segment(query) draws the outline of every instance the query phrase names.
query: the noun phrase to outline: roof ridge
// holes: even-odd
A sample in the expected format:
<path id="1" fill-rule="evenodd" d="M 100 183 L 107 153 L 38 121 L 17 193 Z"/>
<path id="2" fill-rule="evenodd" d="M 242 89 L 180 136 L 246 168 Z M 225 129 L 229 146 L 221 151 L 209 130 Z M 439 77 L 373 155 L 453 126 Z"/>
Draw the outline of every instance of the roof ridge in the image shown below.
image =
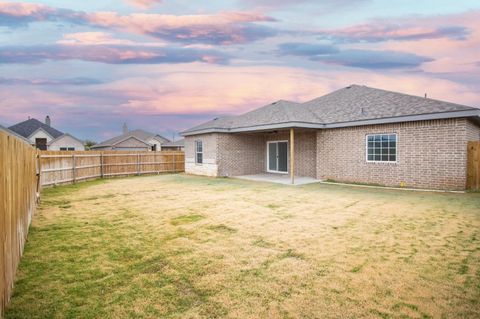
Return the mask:
<path id="1" fill-rule="evenodd" d="M 476 109 L 478 108 L 462 104 L 452 102 L 448 101 L 430 98 L 428 96 L 426 97 L 400 92 L 393 91 L 384 89 L 371 87 L 364 85 L 353 85 L 356 86 L 363 87 L 372 90 L 382 91 L 388 93 L 406 96 L 415 98 L 420 99 L 424 99 L 436 102 L 452 104 L 453 105 L 470 108 L 471 109 Z"/>

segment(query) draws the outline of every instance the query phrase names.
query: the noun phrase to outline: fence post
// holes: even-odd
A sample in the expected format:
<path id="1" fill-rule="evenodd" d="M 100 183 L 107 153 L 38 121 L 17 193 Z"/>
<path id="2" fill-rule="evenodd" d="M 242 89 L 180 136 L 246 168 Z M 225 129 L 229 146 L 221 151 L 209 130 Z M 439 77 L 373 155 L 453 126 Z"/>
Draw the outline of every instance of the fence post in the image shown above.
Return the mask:
<path id="1" fill-rule="evenodd" d="M 73 180 L 74 185 L 76 182 L 76 158 L 74 153 L 72 156 L 72 166 Z"/>
<path id="2" fill-rule="evenodd" d="M 137 175 L 140 175 L 140 155 L 141 154 L 137 153 Z"/>
<path id="3" fill-rule="evenodd" d="M 175 153 L 173 153 L 173 172 L 176 172 L 176 162 Z"/>
<path id="4" fill-rule="evenodd" d="M 103 153 L 100 153 L 100 172 L 101 178 L 104 178 L 104 168 L 103 157 Z"/>
<path id="5" fill-rule="evenodd" d="M 40 203 L 40 198 L 41 186 L 41 170 L 42 172 L 41 163 L 41 156 L 40 151 L 36 150 L 37 156 L 37 184 L 36 189 L 37 203 Z"/>

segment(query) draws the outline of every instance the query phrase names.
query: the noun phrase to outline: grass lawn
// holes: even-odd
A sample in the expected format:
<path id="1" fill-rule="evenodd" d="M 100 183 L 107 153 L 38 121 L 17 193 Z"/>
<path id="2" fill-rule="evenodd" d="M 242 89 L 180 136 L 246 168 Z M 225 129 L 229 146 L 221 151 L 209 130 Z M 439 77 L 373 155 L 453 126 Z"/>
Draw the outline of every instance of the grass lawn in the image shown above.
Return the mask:
<path id="1" fill-rule="evenodd" d="M 44 190 L 41 207 L 34 219 L 16 281 L 14 294 L 5 318 L 360 318 L 480 318 L 480 194 L 452 194 L 398 191 L 318 184 L 295 187 L 228 179 L 215 179 L 182 175 L 166 175 L 90 182 Z"/>

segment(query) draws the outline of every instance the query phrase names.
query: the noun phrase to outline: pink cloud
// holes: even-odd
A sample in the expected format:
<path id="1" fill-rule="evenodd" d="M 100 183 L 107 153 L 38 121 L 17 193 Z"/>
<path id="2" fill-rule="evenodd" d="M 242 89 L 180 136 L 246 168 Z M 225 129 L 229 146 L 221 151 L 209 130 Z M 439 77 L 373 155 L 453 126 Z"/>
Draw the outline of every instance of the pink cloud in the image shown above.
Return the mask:
<path id="1" fill-rule="evenodd" d="M 45 5 L 30 3 L 20 3 L 4 2 L 0 2 L 0 11 L 2 14 L 9 15 L 17 17 L 22 17 L 35 16 L 38 18 L 40 18 L 49 12 L 53 12 L 54 10 Z"/>
<path id="2" fill-rule="evenodd" d="M 375 19 L 366 23 L 354 25 L 345 28 L 322 30 L 318 32 L 322 37 L 338 42 L 345 43 L 370 43 L 390 41 L 418 41 L 432 39 L 446 39 L 460 42 L 469 39 L 472 29 L 459 17 L 471 17 L 476 16 L 477 21 L 480 11 L 468 11 L 463 13 L 440 16 L 419 16 L 421 15 L 388 19 Z"/>
<path id="3" fill-rule="evenodd" d="M 391 42 L 380 44 L 380 48 L 391 50 L 406 50 L 420 54 L 427 54 L 435 59 L 431 62 L 425 63 L 422 67 L 423 71 L 434 73 L 461 73 L 475 77 L 477 81 L 480 80 L 480 67 L 475 63 L 479 61 L 480 43 L 480 25 L 478 18 L 480 11 L 470 11 L 459 14 L 433 17 L 418 22 L 429 25 L 461 25 L 469 30 L 469 35 L 465 40 L 459 41 L 451 38 L 431 39 L 424 39 L 415 41 Z"/>
<path id="4" fill-rule="evenodd" d="M 243 43 L 273 35 L 273 30 L 263 26 L 251 24 L 255 22 L 270 22 L 275 20 L 271 18 L 260 14 L 253 13 L 233 12 L 225 12 L 213 15 L 186 15 L 182 16 L 138 13 L 125 16 L 112 12 L 100 12 L 89 15 L 88 20 L 91 24 L 102 27 L 125 30 L 130 32 L 173 41 L 210 43 L 219 44 Z"/>
<path id="5" fill-rule="evenodd" d="M 398 72 L 380 74 L 369 71 L 358 70 L 352 71 L 311 71 L 285 67 L 254 67 L 208 66 L 197 64 L 192 64 L 173 68 L 167 65 L 160 70 L 155 67 L 148 71 L 141 70 L 142 76 L 121 80 L 98 86 L 100 95 L 104 94 L 119 97 L 123 101 L 118 104 L 122 112 L 147 115 L 160 114 L 183 114 L 224 113 L 237 114 L 282 99 L 297 101 L 306 101 L 354 83 L 421 96 L 426 93 L 433 98 L 471 105 L 477 105 L 480 101 L 480 94 L 467 86 L 443 79 L 434 79 L 421 73 L 404 75 Z"/>
<path id="6" fill-rule="evenodd" d="M 156 4 L 164 2 L 161 0 L 124 0 L 128 3 L 136 7 L 143 8 L 148 8 Z"/>

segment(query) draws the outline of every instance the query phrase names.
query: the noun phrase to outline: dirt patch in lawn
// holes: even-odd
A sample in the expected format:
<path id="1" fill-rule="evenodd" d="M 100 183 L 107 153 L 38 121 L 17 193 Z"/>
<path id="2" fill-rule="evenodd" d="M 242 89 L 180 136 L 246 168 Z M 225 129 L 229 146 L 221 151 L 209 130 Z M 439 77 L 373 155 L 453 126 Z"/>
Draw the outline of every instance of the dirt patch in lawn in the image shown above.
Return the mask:
<path id="1" fill-rule="evenodd" d="M 217 179 L 179 175 L 167 175 L 100 181 L 44 190 L 41 207 L 34 219 L 15 285 L 14 295 L 6 314 L 7 318 L 61 318 L 70 317 L 93 318 L 347 318 L 368 317 L 391 318 L 479 318 L 480 311 L 480 194 L 452 194 L 409 192 L 318 184 L 294 187 L 227 179 Z"/>

